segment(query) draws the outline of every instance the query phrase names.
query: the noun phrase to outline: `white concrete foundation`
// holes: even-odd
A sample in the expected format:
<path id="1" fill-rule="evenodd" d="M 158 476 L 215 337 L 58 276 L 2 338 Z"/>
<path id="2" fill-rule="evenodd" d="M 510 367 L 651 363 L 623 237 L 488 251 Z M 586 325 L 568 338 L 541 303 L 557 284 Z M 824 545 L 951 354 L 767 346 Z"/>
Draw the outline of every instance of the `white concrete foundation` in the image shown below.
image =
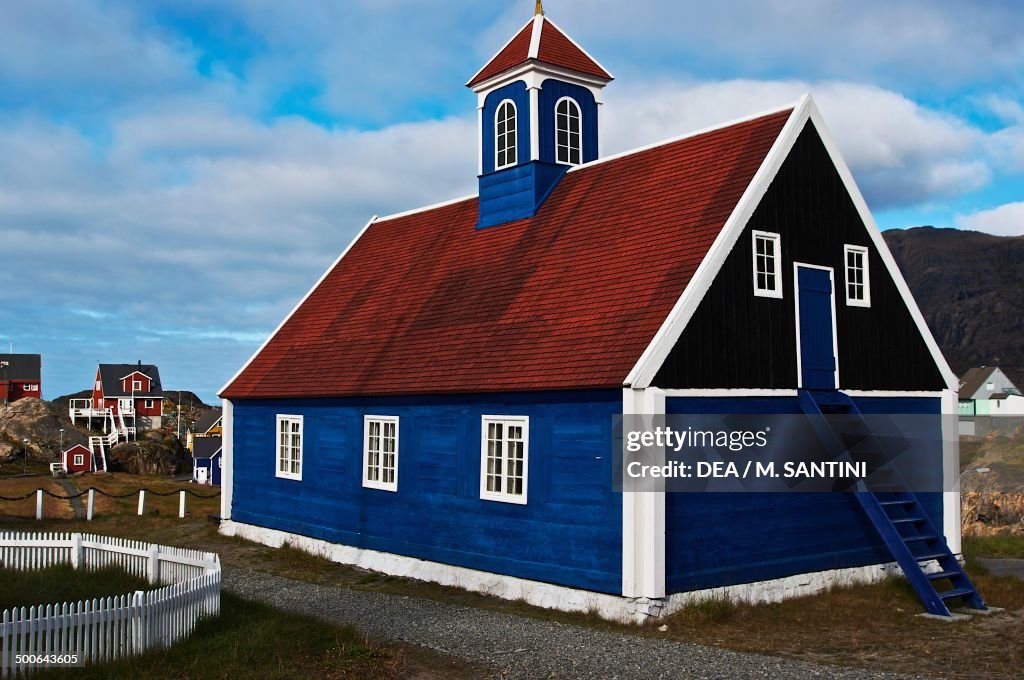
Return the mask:
<path id="1" fill-rule="evenodd" d="M 671 614 L 694 602 L 719 598 L 748 603 L 767 603 L 824 592 L 829 588 L 876 582 L 902 572 L 895 563 L 822 571 L 751 583 L 673 594 L 665 598 L 630 598 L 582 590 L 397 555 L 332 543 L 300 535 L 227 520 L 223 520 L 219 533 L 243 538 L 277 548 L 285 542 L 329 560 L 387 574 L 436 583 L 511 600 L 522 600 L 534 606 L 572 612 L 595 613 L 608 620 L 627 623 L 642 623 Z"/>

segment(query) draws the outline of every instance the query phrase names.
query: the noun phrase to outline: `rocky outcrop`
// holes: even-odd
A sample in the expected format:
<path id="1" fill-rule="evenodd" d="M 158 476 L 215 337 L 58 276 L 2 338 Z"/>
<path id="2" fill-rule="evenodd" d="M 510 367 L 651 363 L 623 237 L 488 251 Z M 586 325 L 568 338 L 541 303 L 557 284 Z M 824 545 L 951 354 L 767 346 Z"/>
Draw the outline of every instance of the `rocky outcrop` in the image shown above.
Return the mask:
<path id="1" fill-rule="evenodd" d="M 1006 534 L 1024 534 L 1024 493 L 989 493 L 967 492 L 961 496 L 961 518 L 964 536 L 986 536 Z"/>
<path id="2" fill-rule="evenodd" d="M 144 432 L 139 440 L 117 444 L 107 454 L 107 463 L 109 471 L 169 476 L 189 471 L 191 467 L 191 457 L 179 440 L 158 430 Z"/>
<path id="3" fill-rule="evenodd" d="M 75 444 L 87 444 L 87 434 L 72 425 L 66 409 L 52 403 L 33 398 L 22 398 L 8 405 L 6 413 L 0 410 L 0 461 L 15 457 L 21 457 L 24 446 L 24 440 L 28 439 L 27 447 L 29 458 L 44 461 L 53 461 L 58 459 L 61 440 L 60 430 L 63 429 L 63 444 L 65 449 Z"/>

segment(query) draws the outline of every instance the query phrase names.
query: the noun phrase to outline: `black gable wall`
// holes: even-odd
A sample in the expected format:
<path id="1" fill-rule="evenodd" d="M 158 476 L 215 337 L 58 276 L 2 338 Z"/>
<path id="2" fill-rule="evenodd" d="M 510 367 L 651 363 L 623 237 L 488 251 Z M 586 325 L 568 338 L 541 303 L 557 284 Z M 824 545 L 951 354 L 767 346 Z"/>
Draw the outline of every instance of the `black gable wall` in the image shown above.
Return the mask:
<path id="1" fill-rule="evenodd" d="M 913 391 L 945 389 L 945 383 L 896 286 L 882 262 L 815 128 L 808 122 L 697 311 L 652 383 L 660 388 L 755 388 L 796 389 L 797 383 L 793 261 L 834 267 L 840 389 Z M 753 294 L 751 229 L 781 234 L 783 299 L 757 297 Z M 871 308 L 849 307 L 845 301 L 844 244 L 867 246 L 870 250 Z"/>

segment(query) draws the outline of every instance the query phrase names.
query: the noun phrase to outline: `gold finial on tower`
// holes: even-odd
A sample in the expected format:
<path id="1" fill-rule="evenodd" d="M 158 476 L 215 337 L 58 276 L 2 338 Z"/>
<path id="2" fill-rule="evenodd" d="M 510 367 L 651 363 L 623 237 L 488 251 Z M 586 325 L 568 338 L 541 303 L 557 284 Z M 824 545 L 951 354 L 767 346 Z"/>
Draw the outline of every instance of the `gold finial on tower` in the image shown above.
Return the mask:
<path id="1" fill-rule="evenodd" d="M 535 9 L 535 15 L 544 15 L 544 12 L 542 0 L 536 0 Z"/>

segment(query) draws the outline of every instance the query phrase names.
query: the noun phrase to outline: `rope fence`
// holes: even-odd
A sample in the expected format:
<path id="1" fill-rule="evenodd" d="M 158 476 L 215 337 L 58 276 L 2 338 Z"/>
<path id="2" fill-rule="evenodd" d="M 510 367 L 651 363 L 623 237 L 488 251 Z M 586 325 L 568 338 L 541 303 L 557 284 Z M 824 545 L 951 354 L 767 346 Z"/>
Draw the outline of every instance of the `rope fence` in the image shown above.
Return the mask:
<path id="1" fill-rule="evenodd" d="M 201 494 L 189 489 L 162 492 L 144 488 L 120 494 L 111 493 L 95 487 L 91 487 L 85 490 L 75 494 L 62 495 L 46 489 L 40 488 L 20 496 L 6 496 L 0 495 L 0 501 L 14 502 L 36 497 L 36 519 L 41 521 L 44 517 L 43 504 L 44 496 L 49 496 L 55 499 L 69 501 L 87 495 L 86 520 L 91 521 L 94 516 L 96 493 L 111 499 L 125 499 L 138 496 L 138 507 L 137 514 L 141 517 L 144 513 L 147 494 L 159 497 L 166 497 L 178 495 L 179 499 L 178 517 L 183 519 L 186 515 L 186 496 L 204 500 L 220 497 L 220 492 L 209 494 Z"/>

